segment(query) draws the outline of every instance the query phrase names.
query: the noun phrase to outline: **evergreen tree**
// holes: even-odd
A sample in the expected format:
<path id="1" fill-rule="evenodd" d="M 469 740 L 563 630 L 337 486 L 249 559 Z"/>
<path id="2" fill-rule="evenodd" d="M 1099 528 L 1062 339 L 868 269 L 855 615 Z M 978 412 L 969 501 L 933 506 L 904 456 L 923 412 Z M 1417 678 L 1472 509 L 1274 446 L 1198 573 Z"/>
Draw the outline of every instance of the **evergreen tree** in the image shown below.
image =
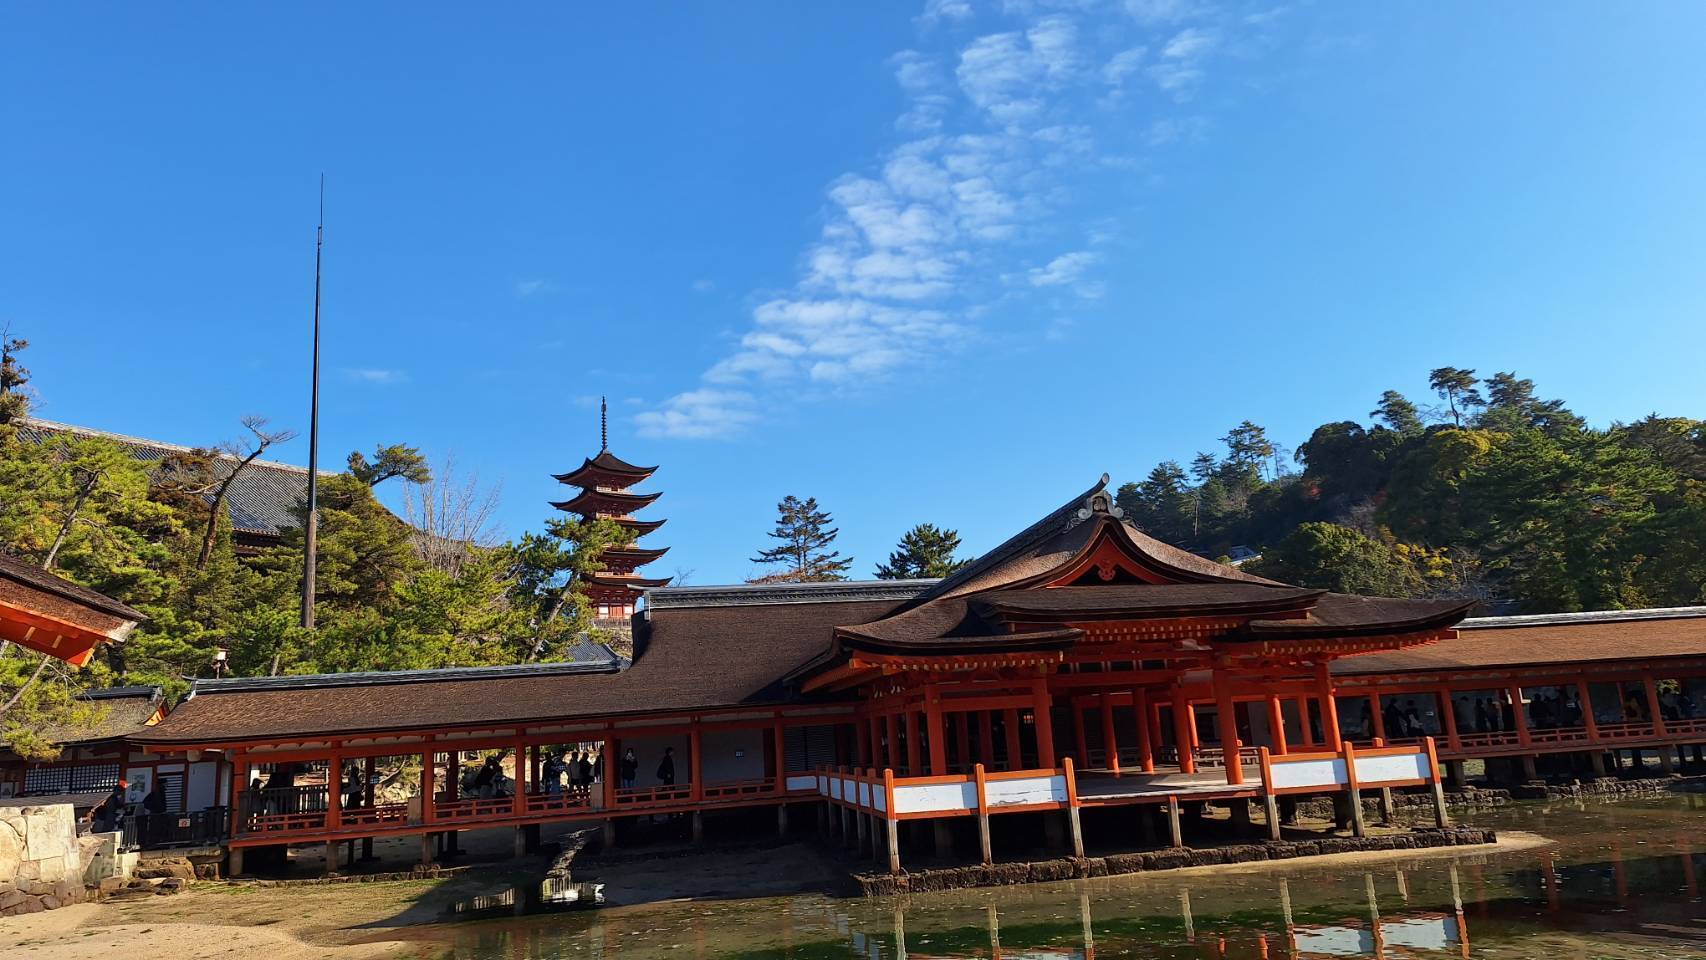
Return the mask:
<path id="1" fill-rule="evenodd" d="M 1185 472 L 1176 461 L 1165 461 L 1156 466 L 1140 484 L 1124 484 L 1116 493 L 1116 502 L 1124 512 L 1127 519 L 1140 529 L 1165 542 L 1178 544 L 1189 540 L 1194 532 L 1195 492 L 1189 488 Z"/>
<path id="2" fill-rule="evenodd" d="M 1538 429 L 1555 436 L 1581 429 L 1583 421 L 1565 407 L 1561 400 L 1541 401 L 1535 394 L 1535 385 L 1531 379 L 1516 377 L 1514 373 L 1498 372 L 1484 382 L 1487 392 L 1487 403 L 1476 422 L 1481 428 L 1509 432 L 1524 429 Z"/>
<path id="3" fill-rule="evenodd" d="M 803 501 L 790 494 L 778 504 L 779 517 L 775 529 L 768 535 L 781 542 L 778 546 L 761 550 L 751 562 L 768 565 L 781 564 L 784 570 L 757 578 L 754 582 L 819 582 L 844 580 L 846 570 L 852 566 L 852 558 L 841 559 L 838 551 L 827 550 L 840 531 L 827 526 L 834 521 L 828 512 L 820 510 L 814 496 Z"/>
<path id="4" fill-rule="evenodd" d="M 1375 410 L 1370 412 L 1369 416 L 1391 430 L 1402 435 L 1420 434 L 1423 430 L 1423 424 L 1417 407 L 1400 393 L 1394 390 L 1383 391 L 1380 401 Z"/>
<path id="5" fill-rule="evenodd" d="M 947 577 L 969 561 L 955 559 L 954 554 L 960 546 L 960 538 L 957 531 L 936 527 L 932 524 L 924 523 L 915 526 L 905 533 L 896 551 L 891 552 L 888 562 L 877 566 L 875 578 L 887 580 L 937 578 Z"/>
<path id="6" fill-rule="evenodd" d="M 374 458 L 371 462 L 359 450 L 350 454 L 347 461 L 348 470 L 351 475 L 372 487 L 394 477 L 400 477 L 410 483 L 421 484 L 431 482 L 431 472 L 426 461 L 417 448 L 401 444 L 376 447 Z"/>
<path id="7" fill-rule="evenodd" d="M 1373 596 L 1412 597 L 1423 594 L 1423 580 L 1417 570 L 1389 544 L 1365 536 L 1357 531 L 1331 523 L 1310 522 L 1299 525 L 1286 539 L 1265 549 L 1260 558 L 1246 565 L 1246 569 L 1261 576 L 1306 587 Z"/>
<path id="8" fill-rule="evenodd" d="M 510 595 L 521 608 L 529 612 L 534 637 L 523 660 L 548 659 L 576 636 L 583 633 L 597 635 L 593 606 L 586 590 L 586 577 L 606 569 L 602 559 L 607 550 L 633 543 L 634 534 L 612 520 L 603 518 L 587 521 L 560 516 L 546 521 L 544 534 L 525 533 L 512 552 Z"/>
<path id="9" fill-rule="evenodd" d="M 1451 367 L 1441 367 L 1430 372 L 1429 383 L 1439 396 L 1446 401 L 1455 426 L 1461 427 L 1465 416 L 1470 408 L 1483 406 L 1485 402 L 1478 389 L 1474 370 Z"/>
<path id="10" fill-rule="evenodd" d="M 16 431 L 16 424 L 28 415 L 28 400 L 22 389 L 29 382 L 29 371 L 18 364 L 17 355 L 29 346 L 27 340 L 10 336 L 10 327 L 0 328 L 0 447 L 4 447 L 13 437 Z"/>

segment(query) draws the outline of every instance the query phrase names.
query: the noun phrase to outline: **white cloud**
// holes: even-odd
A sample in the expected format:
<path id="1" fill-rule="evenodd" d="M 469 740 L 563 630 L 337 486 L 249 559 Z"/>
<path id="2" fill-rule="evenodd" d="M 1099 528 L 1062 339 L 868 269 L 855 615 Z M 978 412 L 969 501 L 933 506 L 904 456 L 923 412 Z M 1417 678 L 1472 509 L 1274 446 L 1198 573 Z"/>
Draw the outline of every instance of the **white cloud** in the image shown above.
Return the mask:
<path id="1" fill-rule="evenodd" d="M 1079 251 L 1063 254 L 1056 257 L 1043 267 L 1034 268 L 1029 271 L 1029 279 L 1032 286 L 1043 287 L 1057 286 L 1076 283 L 1086 271 L 1101 260 L 1100 255 L 1087 251 Z"/>
<path id="2" fill-rule="evenodd" d="M 690 286 L 694 292 L 703 294 L 712 292 L 716 289 L 716 285 L 714 281 L 708 278 L 701 278 L 694 281 Z"/>
<path id="3" fill-rule="evenodd" d="M 1141 24 L 1150 25 L 1176 22 L 1194 17 L 1206 12 L 1206 7 L 1192 0 L 1124 0 L 1124 6 L 1127 12 Z"/>
<path id="4" fill-rule="evenodd" d="M 1046 93 L 1059 88 L 1076 70 L 1079 63 L 1076 23 L 1066 15 L 1051 15 L 1034 22 L 1027 30 L 986 35 L 976 39 L 962 51 L 955 76 L 968 99 L 1000 124 L 1022 124 L 1039 116 L 1043 111 Z"/>
<path id="5" fill-rule="evenodd" d="M 1073 326 L 1073 301 L 1103 295 L 1098 273 L 1105 254 L 1088 249 L 1038 256 L 1041 244 L 1095 244 L 1107 234 L 1106 218 L 1078 226 L 1050 218 L 1083 202 L 1081 177 L 1136 169 L 1135 183 L 1160 174 L 1140 168 L 1146 149 L 1199 135 L 1208 123 L 1150 95 L 1140 115 L 1126 109 L 1139 103 L 1134 78 L 1144 78 L 1180 102 L 1207 82 L 1204 65 L 1223 43 L 1234 47 L 1251 26 L 1193 0 L 1125 0 L 1126 17 L 1105 0 L 1004 0 L 1002 5 L 930 0 L 919 18 L 919 38 L 887 61 L 904 102 L 893 123 L 902 141 L 826 185 L 821 230 L 800 252 L 795 280 L 756 299 L 746 326 L 701 376 L 702 384 L 641 412 L 635 422 L 646 435 L 686 438 L 729 437 L 758 422 L 767 399 L 784 391 L 838 392 L 921 364 L 978 336 L 1002 301 L 1027 298 L 1048 304 L 1025 313 L 1031 338 L 1058 338 Z"/>
<path id="6" fill-rule="evenodd" d="M 922 24 L 931 25 L 944 21 L 962 21 L 970 19 L 975 12 L 969 0 L 926 0 L 924 11 L 919 18 Z"/>
<path id="7" fill-rule="evenodd" d="M 526 279 L 517 281 L 514 285 L 514 292 L 517 297 L 526 298 L 542 293 L 551 292 L 556 288 L 554 282 L 548 279 Z"/>
<path id="8" fill-rule="evenodd" d="M 1193 60 L 1213 49 L 1219 39 L 1213 31 L 1197 28 L 1188 28 L 1177 33 L 1163 48 L 1161 54 L 1165 59 L 1184 60 Z"/>
<path id="9" fill-rule="evenodd" d="M 342 368 L 340 372 L 346 381 L 374 385 L 393 385 L 407 382 L 408 376 L 406 372 L 398 369 L 372 368 Z"/>
<path id="10" fill-rule="evenodd" d="M 1146 53 L 1145 47 L 1137 46 L 1119 52 L 1109 59 L 1102 69 L 1102 76 L 1104 83 L 1111 87 L 1120 87 L 1127 77 L 1137 71 Z"/>
<path id="11" fill-rule="evenodd" d="M 674 395 L 658 409 L 639 412 L 633 419 L 640 436 L 683 439 L 725 438 L 741 432 L 758 420 L 754 397 L 747 392 L 710 389 L 699 389 Z"/>

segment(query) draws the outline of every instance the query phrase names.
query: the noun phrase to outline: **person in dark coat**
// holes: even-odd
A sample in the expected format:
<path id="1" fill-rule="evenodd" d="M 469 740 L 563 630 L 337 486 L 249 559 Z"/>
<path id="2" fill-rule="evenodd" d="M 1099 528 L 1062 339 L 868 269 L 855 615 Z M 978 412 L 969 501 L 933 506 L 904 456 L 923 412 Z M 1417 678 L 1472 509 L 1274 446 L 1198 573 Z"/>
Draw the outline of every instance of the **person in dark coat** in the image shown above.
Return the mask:
<path id="1" fill-rule="evenodd" d="M 638 762 L 634 749 L 629 746 L 620 760 L 620 786 L 625 789 L 634 787 L 637 778 Z"/>
<path id="2" fill-rule="evenodd" d="M 662 785 L 671 786 L 675 784 L 675 766 L 672 747 L 666 747 L 662 758 L 656 772 L 657 777 Z"/>
<path id="3" fill-rule="evenodd" d="M 593 766 L 586 752 L 581 752 L 576 762 L 576 776 L 582 788 L 589 789 L 593 781 Z"/>
<path id="4" fill-rule="evenodd" d="M 99 804 L 90 811 L 89 816 L 94 832 L 111 832 L 121 829 L 126 805 L 126 797 L 128 782 L 121 779 L 113 791 Z"/>

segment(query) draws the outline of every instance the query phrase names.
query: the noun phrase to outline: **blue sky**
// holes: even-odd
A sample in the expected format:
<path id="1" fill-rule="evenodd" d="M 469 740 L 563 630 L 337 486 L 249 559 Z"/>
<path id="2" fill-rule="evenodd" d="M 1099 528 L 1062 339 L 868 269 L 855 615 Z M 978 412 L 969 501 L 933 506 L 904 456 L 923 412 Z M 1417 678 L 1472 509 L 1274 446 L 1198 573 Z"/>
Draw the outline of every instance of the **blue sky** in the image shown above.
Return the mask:
<path id="1" fill-rule="evenodd" d="M 1706 289 L 1706 62 L 1698 54 L 1706 9 L 1697 5 L 935 1 L 929 3 L 517 4 L 495 13 L 451 4 L 39 5 L 9 9 L 0 32 L 5 213 L 0 241 L 0 320 L 30 339 L 41 416 L 188 444 L 233 438 L 250 412 L 304 431 L 315 181 L 329 177 L 322 457 L 403 440 L 502 487 L 501 522 L 510 535 L 537 527 L 560 492 L 549 478 L 597 449 L 597 396 L 611 396 L 613 449 L 634 462 L 659 463 L 660 575 L 690 570 L 695 584 L 743 579 L 784 494 L 814 495 L 835 514 L 862 576 L 918 521 L 957 526 L 972 553 L 989 547 L 1105 472 L 1137 480 L 1160 458 L 1186 459 L 1247 417 L 1293 447 L 1322 421 L 1363 417 L 1386 387 L 1424 401 L 1428 368 L 1514 369 L 1600 424 L 1652 412 L 1706 416 L 1700 357 Z M 298 439 L 279 458 L 306 461 Z"/>

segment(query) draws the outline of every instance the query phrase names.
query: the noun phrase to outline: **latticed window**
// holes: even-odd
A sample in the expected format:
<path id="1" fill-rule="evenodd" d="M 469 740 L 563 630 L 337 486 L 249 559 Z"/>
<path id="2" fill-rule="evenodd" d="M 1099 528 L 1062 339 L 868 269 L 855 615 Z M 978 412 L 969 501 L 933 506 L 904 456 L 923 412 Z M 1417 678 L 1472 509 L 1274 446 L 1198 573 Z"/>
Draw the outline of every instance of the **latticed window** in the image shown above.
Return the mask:
<path id="1" fill-rule="evenodd" d="M 109 792 L 117 787 L 120 776 L 120 765 L 115 763 L 100 764 L 62 765 L 29 768 L 26 772 L 25 777 L 24 795 L 30 796 L 75 793 Z"/>
<path id="2" fill-rule="evenodd" d="M 787 769 L 793 771 L 833 766 L 836 761 L 835 738 L 834 727 L 826 724 L 802 727 L 789 727 L 785 729 L 785 754 Z"/>

